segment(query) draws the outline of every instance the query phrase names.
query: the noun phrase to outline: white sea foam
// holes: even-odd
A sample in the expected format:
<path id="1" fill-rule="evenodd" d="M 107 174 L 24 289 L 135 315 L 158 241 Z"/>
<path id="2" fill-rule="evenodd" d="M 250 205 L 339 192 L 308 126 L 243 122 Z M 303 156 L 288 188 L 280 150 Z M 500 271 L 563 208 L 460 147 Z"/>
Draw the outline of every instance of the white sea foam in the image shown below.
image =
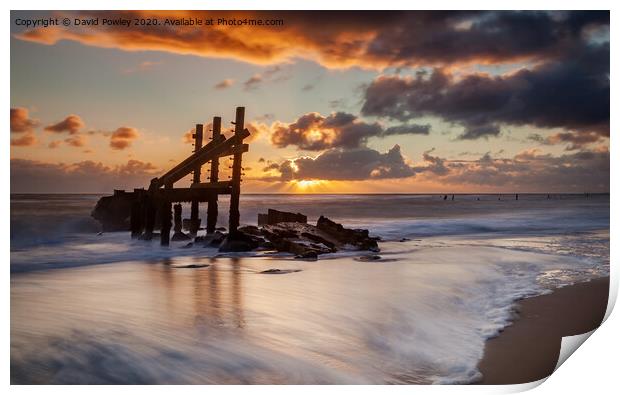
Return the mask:
<path id="1" fill-rule="evenodd" d="M 31 244 L 12 241 L 27 234 L 12 235 L 11 355 L 12 379 L 16 382 L 99 383 L 457 383 L 475 381 L 481 376 L 476 367 L 483 353 L 484 342 L 510 324 L 515 300 L 551 291 L 549 289 L 609 273 L 608 200 L 596 202 L 571 201 L 556 210 L 544 200 L 519 209 L 513 201 L 510 210 L 486 207 L 471 216 L 472 201 L 446 215 L 442 202 L 396 196 L 389 203 L 424 207 L 419 217 L 407 219 L 402 210 L 385 204 L 383 217 L 361 216 L 372 212 L 368 197 L 346 197 L 346 205 L 358 208 L 340 220 L 351 226 L 367 227 L 387 240 L 412 239 L 380 243 L 382 260 L 366 262 L 352 259 L 350 251 L 332 255 L 315 262 L 296 261 L 284 255 L 221 257 L 214 248 L 179 248 L 185 243 L 175 243 L 169 248 L 130 239 L 126 233 L 71 232 L 39 238 L 50 242 Z M 301 213 L 312 204 L 308 197 L 279 199 Z M 259 273 L 272 268 L 291 271 L 276 277 Z M 319 197 L 327 203 L 341 204 L 341 197 Z M 40 271 L 40 268 L 76 267 L 71 270 Z"/>

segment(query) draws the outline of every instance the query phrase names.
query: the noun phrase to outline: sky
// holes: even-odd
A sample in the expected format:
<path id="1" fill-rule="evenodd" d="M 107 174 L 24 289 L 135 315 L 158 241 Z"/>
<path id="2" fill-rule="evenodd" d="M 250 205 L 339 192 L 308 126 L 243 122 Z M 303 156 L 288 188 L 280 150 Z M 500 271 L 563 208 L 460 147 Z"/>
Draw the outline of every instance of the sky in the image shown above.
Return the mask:
<path id="1" fill-rule="evenodd" d="M 213 116 L 221 116 L 224 132 L 229 135 L 237 106 L 244 106 L 251 150 L 244 156 L 243 193 L 540 193 L 609 191 L 610 84 L 609 12 L 566 12 L 451 12 L 447 11 L 369 12 L 340 11 L 286 12 L 80 11 L 34 12 L 12 11 L 11 16 L 11 193 L 99 193 L 142 187 L 193 152 L 191 133 L 196 124 L 210 126 Z M 24 23 L 43 18 L 69 18 L 71 25 L 25 27 Z M 239 26 L 217 24 L 217 19 L 277 21 L 277 25 Z M 104 20 L 158 20 L 158 26 L 103 25 Z M 173 23 L 190 19 L 213 20 L 215 25 L 180 26 Z M 98 25 L 75 26 L 75 21 L 97 20 Z M 191 176 L 176 185 L 188 186 Z"/>

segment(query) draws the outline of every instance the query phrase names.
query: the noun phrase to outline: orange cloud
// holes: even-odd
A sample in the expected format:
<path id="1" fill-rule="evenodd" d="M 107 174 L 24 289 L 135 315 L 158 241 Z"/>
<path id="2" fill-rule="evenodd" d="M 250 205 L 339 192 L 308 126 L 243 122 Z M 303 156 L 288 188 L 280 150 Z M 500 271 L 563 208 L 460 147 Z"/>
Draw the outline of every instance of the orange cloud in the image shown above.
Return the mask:
<path id="1" fill-rule="evenodd" d="M 110 148 L 117 150 L 123 150 L 131 146 L 132 141 L 138 138 L 139 134 L 135 128 L 123 126 L 115 130 L 112 134 L 110 138 Z"/>
<path id="2" fill-rule="evenodd" d="M 18 138 L 11 139 L 11 146 L 23 147 L 35 145 L 37 141 L 37 140 L 34 134 L 30 132 L 28 132 L 22 136 Z"/>
<path id="3" fill-rule="evenodd" d="M 80 147 L 84 147 L 86 144 L 86 139 L 83 135 L 75 134 L 77 135 L 73 135 L 63 141 L 70 146 L 78 148 Z"/>
<path id="4" fill-rule="evenodd" d="M 35 145 L 37 141 L 34 132 L 34 128 L 38 126 L 39 122 L 36 120 L 30 118 L 28 109 L 20 107 L 10 109 L 10 128 L 11 134 L 19 134 L 21 137 L 12 138 L 10 144 L 17 147 L 25 147 Z"/>
<path id="5" fill-rule="evenodd" d="M 32 119 L 29 116 L 29 110 L 25 108 L 21 107 L 15 108 L 10 108 L 10 128 L 11 132 L 18 133 L 24 133 L 33 132 L 34 128 L 38 126 L 39 123 L 38 120 Z"/>
<path id="6" fill-rule="evenodd" d="M 235 80 L 233 79 L 225 79 L 221 81 L 214 86 L 215 89 L 222 90 L 230 87 L 234 84 Z"/>
<path id="7" fill-rule="evenodd" d="M 68 132 L 70 134 L 77 134 L 82 127 L 86 126 L 80 116 L 73 114 L 71 114 L 61 121 L 55 124 L 49 125 L 44 128 L 47 131 L 58 133 Z"/>
<path id="8" fill-rule="evenodd" d="M 582 42 L 579 34 L 568 35 L 567 31 L 574 33 L 609 24 L 609 13 L 592 13 L 580 18 L 571 17 L 569 12 L 564 19 L 547 13 L 473 12 L 453 12 L 449 13 L 417 11 L 409 12 L 268 11 L 93 11 L 57 13 L 61 17 L 149 18 L 158 17 L 162 22 L 159 26 L 131 27 L 112 26 L 64 27 L 60 26 L 32 29 L 16 35 L 19 39 L 51 45 L 63 40 L 75 41 L 86 45 L 130 51 L 163 51 L 186 55 L 234 59 L 262 65 L 290 62 L 296 58 L 312 60 L 330 68 L 346 68 L 351 67 L 380 68 L 419 65 L 442 65 L 472 63 L 503 63 L 517 60 L 551 58 Z M 164 25 L 165 18 L 186 18 L 213 19 L 214 25 L 195 27 Z M 235 25 L 218 24 L 219 20 L 245 20 L 261 20 L 262 25 Z M 523 28 L 539 31 L 535 39 L 526 34 L 513 34 Z"/>

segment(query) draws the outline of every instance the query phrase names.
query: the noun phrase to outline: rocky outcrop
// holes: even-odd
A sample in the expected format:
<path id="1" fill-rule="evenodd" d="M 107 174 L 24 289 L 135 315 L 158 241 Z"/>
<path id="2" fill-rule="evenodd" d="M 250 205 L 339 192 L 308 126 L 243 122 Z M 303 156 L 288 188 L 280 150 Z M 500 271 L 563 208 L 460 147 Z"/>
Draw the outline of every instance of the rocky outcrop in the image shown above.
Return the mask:
<path id="1" fill-rule="evenodd" d="M 258 226 L 274 225 L 280 223 L 292 222 L 297 223 L 307 223 L 307 218 L 304 214 L 280 211 L 273 209 L 268 209 L 267 214 L 258 214 Z"/>
<path id="2" fill-rule="evenodd" d="M 280 222 L 259 227 L 253 226 L 245 226 L 238 229 L 239 233 L 246 235 L 244 240 L 234 240 L 227 237 L 220 247 L 220 251 L 249 251 L 255 244 L 259 248 L 276 250 L 280 252 L 287 252 L 295 255 L 296 259 L 316 260 L 319 255 L 334 252 L 343 249 L 378 251 L 377 239 L 369 236 L 368 230 L 360 229 L 349 229 L 325 217 L 320 217 L 317 226 L 299 222 Z"/>
<path id="3" fill-rule="evenodd" d="M 103 231 L 121 231 L 130 230 L 130 222 L 131 208 L 134 201 L 134 193 L 122 191 L 123 190 L 115 190 L 113 196 L 105 196 L 100 198 L 92 212 L 91 215 L 94 219 L 101 223 Z"/>
<path id="4" fill-rule="evenodd" d="M 350 229 L 346 228 L 342 225 L 330 220 L 322 215 L 317 222 L 317 229 L 331 236 L 343 244 L 348 244 L 356 247 L 361 250 L 379 251 L 378 250 L 377 238 L 373 238 L 369 236 L 369 231 L 365 229 Z"/>
<path id="5" fill-rule="evenodd" d="M 227 235 L 222 242 L 219 247 L 219 252 L 245 252 L 254 250 L 258 248 L 261 240 L 257 237 L 240 232 L 236 232 Z"/>

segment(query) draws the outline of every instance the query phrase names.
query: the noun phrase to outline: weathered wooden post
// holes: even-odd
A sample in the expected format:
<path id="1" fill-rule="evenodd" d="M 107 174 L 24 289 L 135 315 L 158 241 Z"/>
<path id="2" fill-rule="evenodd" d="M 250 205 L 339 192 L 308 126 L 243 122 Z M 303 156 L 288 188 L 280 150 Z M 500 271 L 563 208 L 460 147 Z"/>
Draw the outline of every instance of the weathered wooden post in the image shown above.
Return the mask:
<path id="1" fill-rule="evenodd" d="M 154 205 L 152 197 L 148 196 L 147 195 L 143 209 L 144 211 L 145 223 L 145 232 L 143 236 L 143 240 L 151 240 L 152 238 L 155 225 L 155 221 L 156 209 Z"/>
<path id="2" fill-rule="evenodd" d="M 241 172 L 242 168 L 241 164 L 243 151 L 234 149 L 244 144 L 241 138 L 233 147 L 234 152 L 233 157 L 231 184 L 230 208 L 229 215 L 229 234 L 235 234 L 239 225 L 240 219 L 239 205 L 240 195 Z M 237 107 L 236 111 L 235 126 L 235 136 L 240 136 L 244 129 L 244 119 L 245 107 Z"/>
<path id="3" fill-rule="evenodd" d="M 170 241 L 170 232 L 172 223 L 171 212 L 171 202 L 165 199 L 159 206 L 159 210 L 161 226 L 160 239 L 160 244 L 163 246 L 168 246 Z"/>
<path id="4" fill-rule="evenodd" d="M 176 235 L 182 233 L 182 206 L 179 202 L 173 206 L 174 216 L 174 234 Z"/>
<path id="5" fill-rule="evenodd" d="M 190 226 L 190 232 L 192 235 L 196 235 L 200 226 L 199 209 L 199 201 L 194 199 L 191 203 Z M 198 151 L 202 147 L 203 137 L 203 124 L 197 124 L 196 127 L 195 132 L 193 135 L 195 141 L 195 145 L 194 152 Z M 194 169 L 193 176 L 193 183 L 200 183 L 201 175 L 201 166 L 199 165 Z"/>
<path id="6" fill-rule="evenodd" d="M 213 233 L 216 227 L 218 214 L 218 195 L 212 192 L 208 199 L 207 220 L 206 233 Z M 219 179 L 219 156 L 212 159 L 211 163 L 210 178 L 210 183 L 216 183 Z M 214 139 L 221 134 L 221 117 L 213 117 L 213 126 L 212 135 Z"/>
<path id="7" fill-rule="evenodd" d="M 132 238 L 138 238 L 142 233 L 142 206 L 140 201 L 137 199 L 132 203 L 130 221 L 131 235 Z"/>

